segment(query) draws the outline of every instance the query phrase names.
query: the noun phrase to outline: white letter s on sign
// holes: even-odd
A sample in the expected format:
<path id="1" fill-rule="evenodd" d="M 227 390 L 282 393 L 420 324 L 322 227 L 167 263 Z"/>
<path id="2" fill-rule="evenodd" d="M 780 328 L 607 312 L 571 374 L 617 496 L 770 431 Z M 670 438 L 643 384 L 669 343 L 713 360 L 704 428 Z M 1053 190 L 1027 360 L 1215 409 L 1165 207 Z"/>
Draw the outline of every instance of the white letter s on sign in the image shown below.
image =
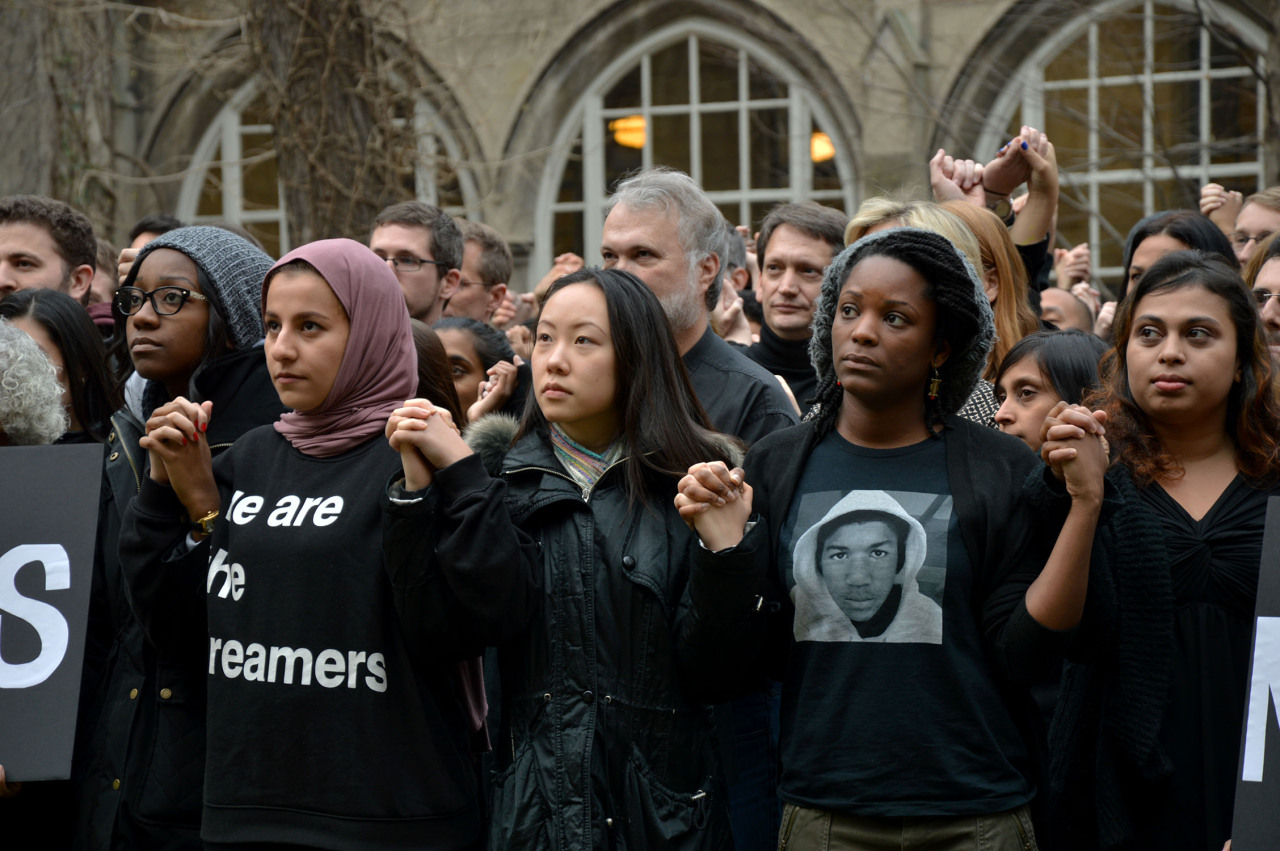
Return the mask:
<path id="1" fill-rule="evenodd" d="M 68 648 L 69 634 L 68 624 L 58 609 L 44 602 L 27 598 L 18 593 L 15 584 L 16 575 L 20 568 L 31 562 L 41 562 L 45 570 L 45 590 L 65 590 L 71 588 L 70 560 L 62 546 L 54 544 L 16 546 L 0 558 L 0 611 L 17 617 L 31 624 L 39 634 L 41 646 L 38 656 L 29 662 L 9 664 L 0 657 L 0 688 L 28 688 L 44 682 L 60 665 Z"/>

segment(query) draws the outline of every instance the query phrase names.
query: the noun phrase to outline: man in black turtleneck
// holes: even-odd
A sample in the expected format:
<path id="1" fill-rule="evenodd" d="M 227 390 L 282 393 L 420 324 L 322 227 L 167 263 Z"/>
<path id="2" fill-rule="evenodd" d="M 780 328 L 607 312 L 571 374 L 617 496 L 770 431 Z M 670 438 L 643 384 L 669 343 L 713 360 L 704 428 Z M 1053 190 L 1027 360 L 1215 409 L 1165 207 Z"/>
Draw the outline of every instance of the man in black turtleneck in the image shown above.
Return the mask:
<path id="1" fill-rule="evenodd" d="M 826 267 L 842 248 L 846 217 L 842 212 L 811 202 L 798 204 L 781 204 L 773 208 L 763 221 L 757 241 L 757 253 L 760 271 L 757 294 L 765 315 L 759 341 L 744 351 L 749 357 L 764 368 L 786 380 L 803 412 L 816 388 L 816 378 L 809 356 L 810 325 Z"/>

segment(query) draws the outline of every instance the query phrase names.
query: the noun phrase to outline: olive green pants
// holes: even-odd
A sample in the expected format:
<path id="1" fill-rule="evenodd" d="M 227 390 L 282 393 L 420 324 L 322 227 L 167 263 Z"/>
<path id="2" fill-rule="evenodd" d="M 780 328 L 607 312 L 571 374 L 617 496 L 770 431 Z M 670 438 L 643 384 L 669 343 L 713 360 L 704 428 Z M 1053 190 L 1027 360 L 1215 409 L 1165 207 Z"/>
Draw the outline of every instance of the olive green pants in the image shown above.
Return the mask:
<path id="1" fill-rule="evenodd" d="M 1011 811 L 988 815 L 952 817 L 864 818 L 785 804 L 778 847 L 780 851 L 1038 851 L 1027 805 Z"/>

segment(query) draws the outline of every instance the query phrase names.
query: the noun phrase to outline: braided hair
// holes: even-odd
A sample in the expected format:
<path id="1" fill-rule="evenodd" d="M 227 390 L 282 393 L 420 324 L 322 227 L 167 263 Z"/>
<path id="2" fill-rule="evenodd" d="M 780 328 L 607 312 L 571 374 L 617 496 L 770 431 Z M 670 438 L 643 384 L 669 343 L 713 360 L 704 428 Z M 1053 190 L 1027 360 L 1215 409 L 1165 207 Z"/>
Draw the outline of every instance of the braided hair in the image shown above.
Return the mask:
<path id="1" fill-rule="evenodd" d="M 837 382 L 833 357 L 832 327 L 840 293 L 855 265 L 867 257 L 884 256 L 906 263 L 925 279 L 928 294 L 937 306 L 935 341 L 948 343 L 951 353 L 938 371 L 941 386 L 936 400 L 926 399 L 926 426 L 932 436 L 935 426 L 962 407 L 980 378 L 995 337 L 994 316 L 977 273 L 967 259 L 946 238 L 937 233 L 916 228 L 904 227 L 869 234 L 843 250 L 828 266 L 814 313 L 809 355 L 818 377 L 816 404 L 807 417 L 816 421 L 817 434 L 824 435 L 834 427 L 845 391 Z"/>

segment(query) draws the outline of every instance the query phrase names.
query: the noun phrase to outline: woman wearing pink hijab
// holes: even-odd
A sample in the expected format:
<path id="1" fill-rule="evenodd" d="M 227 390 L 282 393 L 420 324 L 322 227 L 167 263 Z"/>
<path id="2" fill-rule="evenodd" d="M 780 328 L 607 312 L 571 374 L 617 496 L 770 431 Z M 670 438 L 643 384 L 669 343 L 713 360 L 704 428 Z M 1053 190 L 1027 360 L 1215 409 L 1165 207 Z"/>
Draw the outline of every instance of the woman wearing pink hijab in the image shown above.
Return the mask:
<path id="1" fill-rule="evenodd" d="M 388 481 L 401 475 L 401 459 L 382 436 L 389 414 L 415 394 L 417 367 L 410 322 L 397 281 L 385 262 L 355 241 L 336 239 L 304 245 L 277 262 L 263 281 L 264 350 L 274 385 L 288 411 L 275 424 L 248 432 L 211 466 L 204 431 L 218 412 L 180 398 L 153 413 L 141 444 L 151 454 L 151 475 L 124 521 L 121 550 L 135 606 L 154 641 L 187 641 L 192 662 L 208 672 L 208 738 L 202 835 L 207 848 L 454 849 L 471 846 L 482 832 L 475 774 L 469 755 L 473 717 L 484 710 L 459 662 L 478 654 L 455 619 L 492 599 L 511 605 L 510 567 L 488 570 L 473 560 L 459 568 L 447 556 L 465 530 L 448 527 L 435 547 L 440 554 L 438 623 L 400 623 L 382 552 L 383 516 L 398 511 L 386 494 Z M 492 488 L 466 497 L 501 501 L 502 492 Z"/>

